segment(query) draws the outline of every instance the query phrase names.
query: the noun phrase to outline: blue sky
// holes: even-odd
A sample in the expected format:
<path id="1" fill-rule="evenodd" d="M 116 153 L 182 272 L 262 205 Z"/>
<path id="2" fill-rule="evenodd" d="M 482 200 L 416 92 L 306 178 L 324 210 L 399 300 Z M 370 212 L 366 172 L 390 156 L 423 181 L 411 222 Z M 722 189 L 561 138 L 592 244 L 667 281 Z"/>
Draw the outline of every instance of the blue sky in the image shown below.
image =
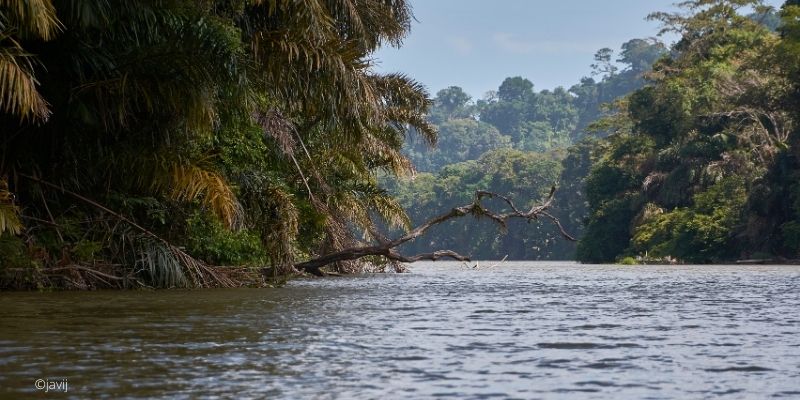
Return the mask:
<path id="1" fill-rule="evenodd" d="M 569 87 L 591 73 L 590 65 L 597 50 L 606 46 L 619 52 L 620 45 L 629 39 L 651 37 L 657 34 L 660 25 L 654 21 L 646 21 L 645 17 L 652 11 L 675 11 L 674 0 L 494 0 L 411 0 L 417 22 L 412 25 L 411 33 L 401 49 L 383 48 L 375 56 L 376 70 L 382 72 L 404 72 L 427 86 L 432 95 L 441 89 L 450 86 L 461 86 L 474 98 L 481 98 L 486 91 L 495 90 L 505 77 L 522 76 L 532 80 L 536 90 L 551 89 L 557 86 Z M 782 4 L 782 0 L 769 0 L 768 4 L 775 6 Z"/>

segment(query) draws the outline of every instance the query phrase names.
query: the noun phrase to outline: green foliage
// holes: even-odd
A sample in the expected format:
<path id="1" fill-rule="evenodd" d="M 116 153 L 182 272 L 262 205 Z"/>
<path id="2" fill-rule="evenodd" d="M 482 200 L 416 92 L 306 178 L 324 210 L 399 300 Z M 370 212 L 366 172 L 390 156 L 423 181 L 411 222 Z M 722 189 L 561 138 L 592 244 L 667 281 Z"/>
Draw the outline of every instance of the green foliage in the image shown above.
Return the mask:
<path id="1" fill-rule="evenodd" d="M 635 130 L 642 132 L 647 132 L 648 136 L 654 138 L 661 147 L 674 137 L 685 131 L 691 118 L 689 109 L 690 105 L 689 95 L 683 87 L 671 84 L 667 84 L 661 91 L 652 86 L 644 88 L 633 93 L 629 98 L 628 109 L 635 124 Z"/>
<path id="2" fill-rule="evenodd" d="M 438 124 L 438 138 L 437 147 L 431 149 L 427 144 L 421 143 L 407 147 L 406 152 L 418 171 L 437 171 L 447 165 L 464 161 L 477 159 L 483 154 L 489 151 L 501 148 L 507 148 L 512 145 L 509 136 L 501 135 L 493 125 L 468 118 L 447 120 Z"/>
<path id="3" fill-rule="evenodd" d="M 413 222 L 418 224 L 454 207 L 470 203 L 474 197 L 476 190 L 486 190 L 507 195 L 512 199 L 525 202 L 517 205 L 520 209 L 529 207 L 545 196 L 561 172 L 560 153 L 545 154 L 506 149 L 498 149 L 486 153 L 477 160 L 472 160 L 445 166 L 437 174 L 423 173 L 411 180 L 396 182 L 397 186 L 392 189 L 401 205 L 408 210 Z M 404 247 L 403 251 L 410 254 L 430 251 L 430 247 L 451 249 L 471 255 L 474 259 L 499 259 L 506 255 L 511 259 L 531 259 L 564 258 L 564 252 L 557 245 L 562 242 L 559 234 L 548 223 L 512 223 L 505 235 L 489 221 L 462 220 L 449 222 L 434 228 L 423 238 Z M 505 205 L 499 201 L 486 203 L 498 210 Z"/>
<path id="4" fill-rule="evenodd" d="M 72 253 L 81 260 L 88 261 L 95 259 L 101 252 L 103 248 L 103 243 L 99 241 L 79 240 L 74 244 L 72 249 Z"/>
<path id="5" fill-rule="evenodd" d="M 648 72 L 653 64 L 667 52 L 666 47 L 661 43 L 651 38 L 649 39 L 632 39 L 625 43 L 621 46 L 622 50 L 620 54 L 620 58 L 617 61 L 627 65 L 630 71 L 634 73 L 641 74 Z"/>
<path id="6" fill-rule="evenodd" d="M 247 229 L 236 231 L 231 231 L 214 218 L 197 212 L 187 220 L 187 250 L 195 256 L 215 265 L 246 265 L 263 266 L 268 264 L 268 258 L 265 250 L 261 242 L 261 238 L 257 233 Z"/>
<path id="7" fill-rule="evenodd" d="M 7 233 L 5 234 L 0 234 L 0 289 L 33 288 L 37 288 L 41 283 L 40 279 L 37 280 L 40 263 L 32 257 L 32 253 L 36 251 L 28 247 L 21 238 Z"/>
<path id="8" fill-rule="evenodd" d="M 584 231 L 584 235 L 577 245 L 576 256 L 579 261 L 592 263 L 605 263 L 612 262 L 625 251 L 632 236 L 630 223 L 636 215 L 641 199 L 640 195 L 630 192 L 603 202 L 598 206 L 592 206 L 591 215 Z"/>
<path id="9" fill-rule="evenodd" d="M 24 242 L 18 237 L 8 234 L 0 234 L 0 271 L 5 272 L 4 269 L 24 269 L 33 267 L 35 265 L 29 254 Z"/>
<path id="10" fill-rule="evenodd" d="M 600 144 L 598 140 L 587 136 L 579 142 L 567 149 L 567 153 L 562 162 L 562 170 L 553 206 L 553 212 L 559 219 L 566 230 L 575 238 L 583 237 L 584 223 L 588 213 L 588 203 L 586 193 L 586 180 L 594 162 L 593 155 L 598 151 Z M 560 249 L 553 251 L 565 258 L 574 259 L 576 247 L 573 242 L 561 241 L 559 245 Z"/>
<path id="11" fill-rule="evenodd" d="M 497 92 L 498 100 L 508 102 L 519 101 L 523 101 L 534 95 L 533 89 L 534 85 L 527 79 L 518 76 L 514 77 L 506 78 L 501 84 Z"/>
<path id="12" fill-rule="evenodd" d="M 616 67 L 599 81 L 587 78 L 567 90 L 560 88 L 536 92 L 532 82 L 521 77 L 511 77 L 504 80 L 496 92 L 473 104 L 461 88 L 453 86 L 438 92 L 428 119 L 439 129 L 439 140 L 436 149 L 427 149 L 424 143 L 413 141 L 403 149 L 419 170 L 433 173 L 419 175 L 410 183 L 393 183 L 401 205 L 412 210 L 412 220 L 419 222 L 452 206 L 469 202 L 474 190 L 488 188 L 499 193 L 526 193 L 517 189 L 531 184 L 526 181 L 526 167 L 517 167 L 508 162 L 511 154 L 524 154 L 498 150 L 511 148 L 536 153 L 524 157 L 561 157 L 561 177 L 540 185 L 546 188 L 558 181 L 559 187 L 553 211 L 571 234 L 580 236 L 588 213 L 587 176 L 604 144 L 585 135 L 590 123 L 607 111 L 603 103 L 610 102 L 645 84 L 644 75 L 653 63 L 666 52 L 662 43 L 651 39 L 635 39 L 623 44 L 620 62 L 625 66 L 621 71 Z M 410 250 L 421 251 L 426 247 L 454 247 L 482 257 L 499 257 L 506 254 L 513 258 L 547 258 L 568 259 L 574 257 L 575 245 L 560 238 L 548 228 L 525 226 L 512 227 L 508 236 L 501 237 L 483 233 L 470 237 L 464 237 L 466 232 L 495 232 L 492 226 L 479 225 L 479 229 L 469 230 L 464 222 L 439 228 L 432 240 L 412 245 Z M 618 147 L 619 159 L 627 159 L 627 167 L 618 171 L 620 176 L 598 175 L 593 178 L 591 196 L 611 196 L 617 186 L 627 188 L 638 185 L 637 160 L 652 152 L 653 140 L 645 136 L 619 135 L 615 142 L 629 141 Z M 617 131 L 630 131 L 630 122 L 613 115 L 602 127 L 595 125 L 594 135 L 602 137 Z M 613 51 L 604 49 L 601 60 L 611 70 Z M 493 173 L 500 173 L 500 166 L 510 166 L 499 175 L 503 179 L 488 178 Z M 615 187 L 605 187 L 603 180 L 615 180 Z M 524 230 L 526 234 L 516 235 L 513 228 Z M 512 248 L 515 239 L 520 249 Z"/>
<path id="13" fill-rule="evenodd" d="M 609 138 L 610 146 L 606 151 L 605 158 L 594 164 L 586 180 L 586 199 L 591 207 L 601 207 L 603 203 L 618 196 L 639 189 L 644 175 L 640 165 L 651 158 L 653 142 L 650 138 L 641 135 L 619 134 Z"/>
<path id="14" fill-rule="evenodd" d="M 762 252 L 794 255 L 793 224 L 791 187 L 798 167 L 787 144 L 794 128 L 792 108 L 797 96 L 787 85 L 793 67 L 785 68 L 786 55 L 791 55 L 786 33 L 781 41 L 759 19 L 739 13 L 748 6 L 763 14 L 770 11 L 758 1 L 721 1 L 699 0 L 682 3 L 689 13 L 654 13 L 651 18 L 664 22 L 664 30 L 678 32 L 683 38 L 672 48 L 672 56 L 658 60 L 650 76 L 651 84 L 636 91 L 621 103 L 618 125 L 630 127 L 630 132 L 611 135 L 601 157 L 586 179 L 590 213 L 584 238 L 577 248 L 580 260 L 597 262 L 625 255 L 669 256 L 690 262 L 717 262 Z M 595 237 L 614 238 L 604 247 Z M 640 198 L 627 203 L 621 199 Z"/>
<path id="15" fill-rule="evenodd" d="M 411 10 L 406 1 L 320 1 L 297 2 L 91 1 L 56 2 L 45 1 L 0 3 L 0 152 L 0 234 L 15 234 L 43 253 L 30 254 L 46 268 L 92 266 L 131 284 L 142 278 L 147 284 L 166 287 L 223 284 L 225 277 L 200 261 L 218 264 L 269 264 L 286 273 L 298 259 L 352 244 L 380 218 L 398 226 L 408 218 L 377 184 L 377 174 L 405 175 L 412 171 L 411 163 L 400 151 L 409 128 L 429 144 L 436 141 L 436 130 L 424 117 L 432 103 L 423 87 L 402 74 L 376 74 L 369 68 L 373 54 L 383 44 L 398 46 L 410 28 Z M 179 251 L 179 245 L 190 249 L 191 255 Z"/>
<path id="16" fill-rule="evenodd" d="M 533 91 L 533 84 L 524 78 L 516 77 L 506 79 L 501 86 L 496 99 L 483 100 L 478 103 L 477 108 L 481 121 L 494 125 L 501 133 L 510 137 L 516 148 L 531 151 L 543 151 L 555 148 L 568 146 L 575 130 L 578 117 L 578 111 L 573 104 L 575 98 L 560 86 L 553 91 L 545 90 L 537 93 Z"/>
<path id="17" fill-rule="evenodd" d="M 741 177 L 734 176 L 726 178 L 714 184 L 705 191 L 695 195 L 693 207 L 687 208 L 678 208 L 669 212 L 661 212 L 642 218 L 642 223 L 636 227 L 632 242 L 632 251 L 639 253 L 647 252 L 649 256 L 660 257 L 672 256 L 686 261 L 703 263 L 728 259 L 736 257 L 734 231 L 741 224 L 742 211 L 746 201 L 745 182 Z"/>
<path id="18" fill-rule="evenodd" d="M 533 81 L 511 76 L 495 92 L 475 102 L 456 85 L 440 91 L 432 101 L 423 87 L 403 74 L 376 74 L 369 65 L 380 45 L 400 45 L 413 19 L 408 2 L 316 0 L 300 2 L 87 1 L 55 2 L 40 0 L 0 3 L 0 268 L 31 272 L 92 266 L 128 285 L 135 282 L 162 287 L 205 285 L 209 277 L 224 281 L 208 264 L 269 266 L 286 273 L 297 260 L 351 246 L 384 225 L 402 229 L 471 199 L 475 190 L 489 190 L 518 199 L 537 200 L 556 182 L 561 182 L 555 214 L 583 237 L 576 250 L 558 239 L 558 233 L 545 225 L 511 226 L 506 237 L 485 222 L 454 221 L 404 250 L 419 252 L 448 247 L 481 258 L 566 258 L 575 252 L 582 261 L 605 262 L 640 254 L 701 262 L 725 260 L 761 252 L 791 257 L 800 256 L 800 130 L 800 4 L 788 0 L 777 16 L 758 0 L 694 0 L 681 3 L 683 12 L 651 15 L 681 39 L 670 49 L 654 39 L 631 39 L 617 56 L 609 47 L 596 52 L 593 76 L 569 88 L 535 91 Z M 5 274 L 0 286 L 13 286 L 18 279 Z M 341 264 L 340 271 L 355 271 L 357 265 Z"/>
<path id="19" fill-rule="evenodd" d="M 463 91 L 463 89 L 457 86 L 451 86 L 438 92 L 434 101 L 434 106 L 431 111 L 429 117 L 432 122 L 438 124 L 451 119 L 465 118 L 469 117 L 470 109 L 469 104 L 471 97 Z"/>
<path id="20" fill-rule="evenodd" d="M 625 257 L 619 260 L 617 263 L 621 265 L 636 265 L 638 264 L 637 260 L 633 257 L 627 256 L 629 257 Z"/>
<path id="21" fill-rule="evenodd" d="M 800 254 L 800 221 L 790 221 L 785 223 L 781 227 L 781 234 L 784 240 L 783 245 L 795 254 Z"/>

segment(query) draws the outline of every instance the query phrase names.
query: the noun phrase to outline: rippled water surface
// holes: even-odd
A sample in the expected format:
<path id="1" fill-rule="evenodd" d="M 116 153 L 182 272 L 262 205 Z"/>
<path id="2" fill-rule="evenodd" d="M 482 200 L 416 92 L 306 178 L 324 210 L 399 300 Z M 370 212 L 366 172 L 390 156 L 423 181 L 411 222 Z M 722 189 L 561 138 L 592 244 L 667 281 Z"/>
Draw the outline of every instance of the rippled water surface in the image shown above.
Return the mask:
<path id="1" fill-rule="evenodd" d="M 199 398 L 374 399 L 447 397 L 456 398 L 594 398 L 599 399 L 800 398 L 800 266 L 649 266 L 645 267 L 583 266 L 567 263 L 507 263 L 473 269 L 457 263 L 415 264 L 411 273 L 293 281 L 283 289 L 73 293 L 0 293 L 0 397 L 23 398 L 36 394 L 35 380 L 68 381 L 68 392 L 38 393 L 42 398 Z"/>

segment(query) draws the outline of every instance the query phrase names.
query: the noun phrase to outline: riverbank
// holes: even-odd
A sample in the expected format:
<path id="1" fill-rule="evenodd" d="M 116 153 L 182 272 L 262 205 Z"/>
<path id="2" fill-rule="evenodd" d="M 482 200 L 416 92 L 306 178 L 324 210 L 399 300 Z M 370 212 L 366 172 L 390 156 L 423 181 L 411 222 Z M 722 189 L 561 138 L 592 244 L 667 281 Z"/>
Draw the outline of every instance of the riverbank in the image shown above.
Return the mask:
<path id="1" fill-rule="evenodd" d="M 90 266 L 77 264 L 51 268 L 0 268 L 0 291 L 65 291 L 155 289 L 221 289 L 244 288 L 272 288 L 281 286 L 293 279 L 315 276 L 312 274 L 289 268 L 278 269 L 269 267 L 249 266 L 214 266 L 195 261 L 186 265 L 152 265 L 148 268 L 134 268 L 105 263 L 96 263 Z M 406 266 L 398 263 L 382 263 L 362 262 L 350 273 L 333 271 L 333 266 L 324 272 L 325 276 L 345 276 L 368 272 L 379 273 L 390 271 L 397 273 L 406 272 Z"/>
<path id="2" fill-rule="evenodd" d="M 243 266 L 239 267 L 196 265 L 193 270 L 184 269 L 148 271 L 137 269 L 123 268 L 117 265 L 102 264 L 90 266 L 73 265 L 51 268 L 8 268 L 0 270 L 0 290 L 7 291 L 48 290 L 97 290 L 108 289 L 112 290 L 137 289 L 162 289 L 179 288 L 186 289 L 221 288 L 272 287 L 284 284 L 292 275 L 278 274 L 272 269 Z M 172 275 L 168 279 L 174 283 L 171 285 L 155 285 L 156 282 L 164 283 L 167 274 Z"/>
<path id="3" fill-rule="evenodd" d="M 787 259 L 778 257 L 780 258 L 756 259 L 751 259 L 737 260 L 735 264 L 742 265 L 800 265 L 800 259 Z"/>
<path id="4" fill-rule="evenodd" d="M 99 264 L 91 267 L 80 265 L 52 268 L 8 268 L 0 270 L 0 291 L 82 291 L 105 290 L 154 289 L 222 289 L 245 288 L 272 288 L 282 286 L 295 279 L 309 278 L 314 275 L 299 272 L 281 273 L 271 268 L 247 266 L 215 266 L 203 265 L 192 273 L 171 271 L 175 274 L 181 274 L 182 278 L 173 278 L 177 284 L 170 286 L 155 286 L 148 283 L 153 281 L 154 277 L 146 275 L 147 271 L 124 268 L 108 264 Z M 483 261 L 476 261 L 471 269 L 478 270 L 494 270 L 525 263 L 545 263 L 578 265 L 591 272 L 598 264 L 582 264 L 571 261 L 525 261 L 505 259 L 497 262 Z M 740 260 L 725 263 L 691 264 L 694 268 L 723 266 L 729 268 L 755 266 L 800 265 L 800 260 L 779 259 L 762 259 Z M 358 275 L 362 273 L 384 273 L 388 268 L 396 273 L 408 272 L 408 264 L 390 264 L 378 265 L 365 263 L 363 268 L 356 273 L 325 272 L 325 276 L 345 277 Z M 641 259 L 625 258 L 614 266 L 636 266 L 647 267 L 670 266 L 683 268 L 690 265 L 673 259 Z M 437 264 L 448 265 L 453 262 L 441 261 Z M 482 263 L 490 266 L 483 268 Z"/>

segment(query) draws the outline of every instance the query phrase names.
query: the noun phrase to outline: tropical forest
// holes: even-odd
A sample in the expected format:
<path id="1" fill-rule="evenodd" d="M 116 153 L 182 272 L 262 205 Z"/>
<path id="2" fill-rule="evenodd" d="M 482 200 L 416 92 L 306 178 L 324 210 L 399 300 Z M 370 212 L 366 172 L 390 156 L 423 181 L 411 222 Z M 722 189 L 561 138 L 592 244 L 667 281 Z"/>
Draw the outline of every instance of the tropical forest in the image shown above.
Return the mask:
<path id="1" fill-rule="evenodd" d="M 402 73 L 377 74 L 371 67 L 373 53 L 381 46 L 400 46 L 414 16 L 406 1 L 140 1 L 8 1 L 2 4 L 0 70 L 2 153 L 0 160 L 0 286 L 7 288 L 256 285 L 295 273 L 302 262 L 408 230 L 446 210 L 471 201 L 477 191 L 490 191 L 529 205 L 540 201 L 556 186 L 551 214 L 577 242 L 564 239 L 558 225 L 522 219 L 498 230 L 490 220 L 449 220 L 399 247 L 404 254 L 449 249 L 477 259 L 576 259 L 590 264 L 634 259 L 710 263 L 757 258 L 797 259 L 800 249 L 800 198 L 797 123 L 800 95 L 800 5 L 788 0 L 779 10 L 754 1 L 687 1 L 679 13 L 654 13 L 647 17 L 680 38 L 669 47 L 657 38 L 638 38 L 595 52 L 592 74 L 569 87 L 537 91 L 529 78 L 508 76 L 495 90 L 476 100 L 455 84 L 431 96 L 424 86 Z M 328 262 L 331 272 L 345 273 L 391 266 L 398 260 L 370 253 L 366 257 Z"/>
<path id="2" fill-rule="evenodd" d="M 561 0 L 557 2 L 517 0 L 0 0 L 0 398 L 117 399 L 689 399 L 800 399 L 800 0 Z"/>

